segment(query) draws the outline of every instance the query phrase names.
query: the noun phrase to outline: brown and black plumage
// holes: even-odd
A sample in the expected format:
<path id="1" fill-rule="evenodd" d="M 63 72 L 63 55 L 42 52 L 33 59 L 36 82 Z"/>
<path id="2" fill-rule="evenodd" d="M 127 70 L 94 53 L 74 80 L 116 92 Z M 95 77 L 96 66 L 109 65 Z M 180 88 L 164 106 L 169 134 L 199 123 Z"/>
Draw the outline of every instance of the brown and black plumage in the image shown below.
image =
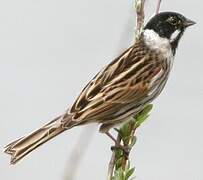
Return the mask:
<path id="1" fill-rule="evenodd" d="M 140 40 L 128 49 L 120 56 L 116 59 L 100 72 L 96 76 L 85 88 L 81 93 L 70 110 L 69 113 L 75 121 L 83 123 L 82 124 L 96 121 L 103 124 L 100 129 L 100 131 L 104 132 L 108 131 L 108 126 L 116 124 L 121 121 L 125 121 L 126 118 L 133 115 L 143 107 L 143 105 L 149 102 L 157 95 L 158 91 L 151 92 L 155 89 L 161 88 L 161 85 L 169 72 L 167 66 L 168 66 L 165 60 L 157 53 L 151 50 L 145 46 L 143 40 Z M 154 85 L 150 84 L 153 79 Z"/>
<path id="2" fill-rule="evenodd" d="M 168 12 L 157 14 L 148 22 L 139 40 L 103 69 L 88 83 L 74 103 L 65 113 L 31 134 L 9 144 L 4 151 L 12 156 L 11 163 L 15 163 L 31 151 L 37 147 L 55 136 L 72 127 L 90 123 L 97 123 L 101 124 L 100 128 L 100 132 L 107 133 L 111 127 L 127 121 L 137 113 L 142 110 L 143 107 L 157 97 L 161 92 L 165 85 L 172 67 L 174 57 L 178 43 L 186 28 L 194 23 L 178 13 Z M 174 32 L 177 35 L 174 37 Z"/>

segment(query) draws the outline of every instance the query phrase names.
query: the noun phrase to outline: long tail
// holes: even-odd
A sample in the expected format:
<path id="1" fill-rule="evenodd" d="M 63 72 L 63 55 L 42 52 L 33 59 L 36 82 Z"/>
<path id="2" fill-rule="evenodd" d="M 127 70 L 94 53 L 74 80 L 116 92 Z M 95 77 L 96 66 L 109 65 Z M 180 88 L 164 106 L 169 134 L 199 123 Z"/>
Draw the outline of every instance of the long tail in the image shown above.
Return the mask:
<path id="1" fill-rule="evenodd" d="M 74 126 L 71 122 L 72 122 L 70 116 L 66 115 L 65 120 L 63 116 L 58 117 L 47 124 L 41 128 L 37 130 L 29 135 L 21 138 L 9 144 L 5 147 L 5 153 L 11 155 L 11 159 L 10 163 L 13 164 L 14 164 L 36 148 L 54 137 L 59 134 L 68 129 L 69 129 Z M 69 124 L 70 121 L 70 125 L 65 126 L 68 128 L 64 128 L 63 125 L 62 120 L 67 122 L 65 123 L 68 124 Z"/>

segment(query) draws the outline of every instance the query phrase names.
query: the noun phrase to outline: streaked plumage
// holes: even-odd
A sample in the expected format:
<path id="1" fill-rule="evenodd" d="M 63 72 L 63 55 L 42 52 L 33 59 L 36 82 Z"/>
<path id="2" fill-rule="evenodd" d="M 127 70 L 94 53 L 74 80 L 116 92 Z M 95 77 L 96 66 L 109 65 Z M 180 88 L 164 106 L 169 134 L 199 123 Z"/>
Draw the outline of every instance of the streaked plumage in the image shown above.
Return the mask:
<path id="1" fill-rule="evenodd" d="M 69 112 L 74 120 L 83 124 L 95 121 L 107 125 L 115 124 L 118 121 L 123 120 L 130 116 L 134 115 L 138 111 L 147 103 L 148 103 L 158 95 L 162 89 L 168 76 L 170 68 L 170 62 L 164 54 L 160 53 L 158 49 L 154 51 L 145 45 L 142 37 L 141 40 L 137 42 L 95 76 L 81 93 Z M 99 129 L 104 132 L 109 129 Z"/>
<path id="2" fill-rule="evenodd" d="M 146 26 L 144 31 L 138 41 L 102 70 L 91 80 L 83 90 L 73 105 L 64 115 L 60 116 L 48 124 L 44 126 L 30 135 L 22 138 L 12 143 L 7 146 L 5 152 L 12 156 L 11 163 L 15 163 L 38 146 L 62 132 L 75 126 L 96 122 L 101 124 L 100 128 L 100 132 L 106 133 L 112 127 L 118 124 L 125 122 L 133 116 L 160 94 L 164 87 L 168 78 L 173 62 L 173 60 L 178 43 L 184 31 L 187 26 L 183 24 L 190 21 L 178 13 L 166 12 L 168 13 L 162 13 L 152 18 Z M 177 30 L 181 31 L 171 40 L 172 35 Z M 176 19 L 177 23 L 176 25 L 174 19 Z M 167 36 L 169 32 L 171 36 Z"/>

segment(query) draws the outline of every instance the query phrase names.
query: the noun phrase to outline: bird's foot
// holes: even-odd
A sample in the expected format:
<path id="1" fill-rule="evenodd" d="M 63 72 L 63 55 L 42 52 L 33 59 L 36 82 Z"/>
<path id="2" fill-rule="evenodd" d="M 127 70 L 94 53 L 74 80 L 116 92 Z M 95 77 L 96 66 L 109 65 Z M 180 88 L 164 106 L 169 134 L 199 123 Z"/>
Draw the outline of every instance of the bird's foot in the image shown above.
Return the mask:
<path id="1" fill-rule="evenodd" d="M 126 146 L 119 144 L 114 145 L 116 146 L 111 146 L 111 150 L 114 151 L 115 150 L 119 150 L 123 151 L 124 154 L 128 155 L 130 151 L 130 148 L 127 146 Z"/>

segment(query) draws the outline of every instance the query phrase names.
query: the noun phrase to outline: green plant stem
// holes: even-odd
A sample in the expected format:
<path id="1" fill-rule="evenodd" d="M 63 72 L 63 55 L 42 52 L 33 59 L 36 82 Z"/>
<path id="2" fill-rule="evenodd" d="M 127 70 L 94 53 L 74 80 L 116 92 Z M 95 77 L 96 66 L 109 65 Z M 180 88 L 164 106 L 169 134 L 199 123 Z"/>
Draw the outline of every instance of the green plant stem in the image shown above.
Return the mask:
<path id="1" fill-rule="evenodd" d="M 115 129 L 118 133 L 117 138 L 115 145 L 119 144 L 123 147 L 115 147 L 113 150 L 111 158 L 109 165 L 108 174 L 108 180 L 128 180 L 129 177 L 133 174 L 134 170 L 135 169 L 130 167 L 130 163 L 129 156 L 132 149 L 135 144 L 136 140 L 135 134 L 137 129 L 140 127 L 143 122 L 147 119 L 152 108 L 152 105 L 147 105 L 147 106 L 143 108 L 143 110 L 136 115 L 132 120 L 123 125 L 120 129 Z"/>
<path id="2" fill-rule="evenodd" d="M 116 155 L 114 150 L 112 153 L 111 159 L 109 163 L 108 171 L 108 175 L 107 180 L 111 180 L 113 176 L 113 174 L 115 163 L 115 161 Z M 121 142 L 121 138 L 119 134 L 118 133 L 116 142 L 119 143 Z M 115 144 L 116 146 L 116 143 Z"/>

